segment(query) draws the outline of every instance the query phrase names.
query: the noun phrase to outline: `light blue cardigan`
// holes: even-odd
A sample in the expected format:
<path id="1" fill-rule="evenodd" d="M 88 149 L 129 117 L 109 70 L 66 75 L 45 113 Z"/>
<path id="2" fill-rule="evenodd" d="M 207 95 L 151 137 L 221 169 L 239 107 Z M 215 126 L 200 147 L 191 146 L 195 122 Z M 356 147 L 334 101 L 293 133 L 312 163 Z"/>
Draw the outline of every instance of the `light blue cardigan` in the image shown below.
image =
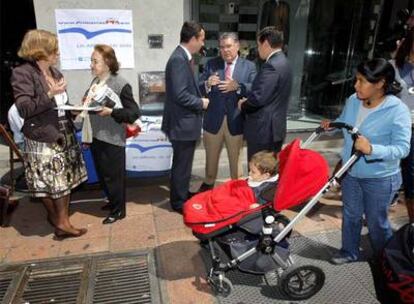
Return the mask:
<path id="1" fill-rule="evenodd" d="M 353 165 L 348 173 L 352 176 L 358 178 L 376 178 L 394 175 L 400 171 L 400 159 L 407 156 L 410 148 L 411 128 L 411 119 L 408 107 L 397 97 L 393 95 L 387 95 L 384 101 L 378 108 L 368 115 L 359 127 L 360 133 L 368 139 L 372 146 L 372 155 L 364 155 Z M 335 121 L 344 122 L 354 127 L 359 109 L 362 105 L 362 101 L 357 98 L 356 93 L 349 97 L 341 114 Z M 353 141 L 350 134 L 343 130 L 344 136 L 344 146 L 342 152 L 342 160 L 344 164 L 351 157 Z"/>

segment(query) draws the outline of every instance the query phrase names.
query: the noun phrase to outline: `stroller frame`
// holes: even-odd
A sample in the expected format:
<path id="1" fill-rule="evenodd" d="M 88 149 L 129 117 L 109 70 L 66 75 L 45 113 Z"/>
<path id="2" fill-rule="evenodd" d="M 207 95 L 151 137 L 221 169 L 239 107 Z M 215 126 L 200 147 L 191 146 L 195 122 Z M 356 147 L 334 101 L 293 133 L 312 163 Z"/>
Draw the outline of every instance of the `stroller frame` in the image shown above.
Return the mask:
<path id="1" fill-rule="evenodd" d="M 274 261 L 280 268 L 274 271 L 279 286 L 283 294 L 289 298 L 295 300 L 302 300 L 307 299 L 314 295 L 323 287 L 325 276 L 322 270 L 316 266 L 310 265 L 295 266 L 294 261 L 290 254 L 285 260 L 275 248 L 280 242 L 290 235 L 294 226 L 312 209 L 319 200 L 332 186 L 336 184 L 344 174 L 358 159 L 362 154 L 358 151 L 354 151 L 351 157 L 328 181 L 319 191 L 316 195 L 311 198 L 297 215 L 290 221 L 286 218 L 287 221 L 277 217 L 276 212 L 269 207 L 260 209 L 263 217 L 263 222 L 262 233 L 259 240 L 258 245 L 254 247 L 225 263 L 221 261 L 220 255 L 215 253 L 215 238 L 227 231 L 232 227 L 225 227 L 207 239 L 213 267 L 209 270 L 207 280 L 216 294 L 226 297 L 231 293 L 233 288 L 231 281 L 225 276 L 225 272 L 238 266 L 242 262 L 253 255 L 259 252 L 266 254 L 271 254 Z M 360 134 L 357 129 L 347 124 L 339 122 L 334 122 L 330 124 L 330 129 L 345 129 L 351 134 L 354 141 Z M 303 149 L 307 146 L 321 135 L 325 130 L 319 126 L 301 146 Z M 285 225 L 283 229 L 274 237 L 272 235 L 275 223 L 281 223 Z M 309 279 L 313 279 L 310 283 Z"/>

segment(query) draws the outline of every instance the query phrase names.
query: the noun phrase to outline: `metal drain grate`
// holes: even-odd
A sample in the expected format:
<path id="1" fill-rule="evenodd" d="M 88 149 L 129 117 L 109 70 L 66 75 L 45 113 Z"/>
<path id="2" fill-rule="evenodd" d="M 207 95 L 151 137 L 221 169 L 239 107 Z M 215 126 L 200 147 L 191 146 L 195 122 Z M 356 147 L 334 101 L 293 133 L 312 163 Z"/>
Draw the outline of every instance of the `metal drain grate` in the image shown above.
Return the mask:
<path id="1" fill-rule="evenodd" d="M 37 263 L 14 265 L 0 267 L 0 303 L 20 303 L 41 304 L 45 303 L 84 304 L 88 303 L 105 304 L 138 303 L 136 304 L 160 303 L 159 287 L 154 275 L 155 269 L 154 261 L 149 253 L 128 252 L 119 254 L 92 255 L 84 257 L 44 260 Z"/>
<path id="2" fill-rule="evenodd" d="M 78 266 L 71 269 L 59 269 L 54 270 L 42 269 L 33 269 L 24 289 L 22 300 L 27 303 L 49 303 L 76 304 L 81 282 L 81 278 L 83 267 Z"/>
<path id="3" fill-rule="evenodd" d="M 0 303 L 2 302 L 5 297 L 5 296 L 12 281 L 13 277 L 13 273 L 7 272 L 6 272 L 0 275 Z"/>
<path id="4" fill-rule="evenodd" d="M 105 260 L 98 262 L 95 283 L 95 295 L 93 299 L 93 303 L 100 304 L 131 303 L 151 303 L 150 280 L 148 273 L 148 264 L 145 257 L 136 257 L 127 260 L 123 259 Z"/>

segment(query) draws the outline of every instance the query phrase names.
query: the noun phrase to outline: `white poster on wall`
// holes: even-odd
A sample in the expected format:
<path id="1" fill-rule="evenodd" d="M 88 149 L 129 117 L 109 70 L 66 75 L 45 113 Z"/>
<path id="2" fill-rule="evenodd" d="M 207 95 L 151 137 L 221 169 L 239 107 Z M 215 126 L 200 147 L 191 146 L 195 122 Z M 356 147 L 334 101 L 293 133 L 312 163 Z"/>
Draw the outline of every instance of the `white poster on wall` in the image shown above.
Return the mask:
<path id="1" fill-rule="evenodd" d="M 134 54 L 133 35 L 132 14 L 132 10 L 107 10 L 85 9 L 59 9 L 55 11 L 57 32 L 59 43 L 61 69 L 65 70 L 86 69 L 90 69 L 90 58 L 95 44 L 106 44 L 111 45 L 114 49 L 121 68 L 134 68 Z"/>

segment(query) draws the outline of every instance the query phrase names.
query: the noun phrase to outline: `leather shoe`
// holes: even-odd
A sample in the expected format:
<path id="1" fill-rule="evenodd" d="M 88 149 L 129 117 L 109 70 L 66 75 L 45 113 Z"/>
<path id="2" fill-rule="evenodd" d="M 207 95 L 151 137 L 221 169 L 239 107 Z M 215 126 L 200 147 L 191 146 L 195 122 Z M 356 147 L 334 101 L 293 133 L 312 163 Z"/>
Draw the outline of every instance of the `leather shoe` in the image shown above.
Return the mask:
<path id="1" fill-rule="evenodd" d="M 112 213 L 107 216 L 103 221 L 102 223 L 105 224 L 111 224 L 117 221 L 118 220 L 125 218 L 126 215 L 120 211 L 114 213 Z"/>
<path id="2" fill-rule="evenodd" d="M 200 187 L 198 191 L 198 193 L 204 192 L 210 190 L 214 188 L 214 184 L 210 185 L 203 182 Z"/>
<path id="3" fill-rule="evenodd" d="M 345 255 L 341 253 L 337 253 L 330 259 L 330 263 L 336 265 L 342 265 L 348 263 L 354 262 L 357 260 L 347 255 Z"/>

